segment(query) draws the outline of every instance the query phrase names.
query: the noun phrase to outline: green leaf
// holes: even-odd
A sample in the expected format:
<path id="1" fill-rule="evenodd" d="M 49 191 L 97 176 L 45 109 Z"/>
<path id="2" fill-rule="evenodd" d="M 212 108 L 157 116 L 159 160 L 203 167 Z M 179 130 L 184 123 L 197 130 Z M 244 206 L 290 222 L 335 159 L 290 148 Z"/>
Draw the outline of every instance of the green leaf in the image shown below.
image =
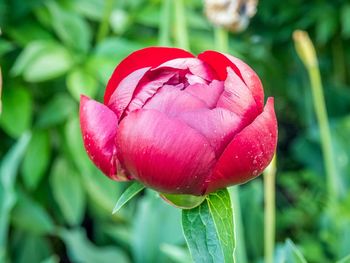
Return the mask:
<path id="1" fill-rule="evenodd" d="M 80 51 L 87 52 L 90 46 L 92 35 L 91 30 L 87 22 L 79 15 L 75 13 L 72 13 L 62 9 L 57 2 L 51 1 L 47 3 L 48 9 L 51 15 L 52 19 L 52 25 L 56 33 L 63 42 L 68 46 Z"/>
<path id="2" fill-rule="evenodd" d="M 67 79 L 67 86 L 68 90 L 74 98 L 78 101 L 80 101 L 80 95 L 83 94 L 92 98 L 96 95 L 97 90 L 98 86 L 98 82 L 94 76 L 90 73 L 82 69 L 76 69 L 68 74 Z"/>
<path id="3" fill-rule="evenodd" d="M 166 244 L 162 244 L 161 247 L 161 251 L 170 258 L 173 262 L 178 263 L 187 263 L 191 262 L 191 258 L 189 253 L 187 249 L 178 246 Z"/>
<path id="4" fill-rule="evenodd" d="M 159 195 L 168 203 L 178 208 L 187 209 L 191 209 L 199 205 L 205 200 L 206 196 L 198 196 L 183 194 L 167 194 L 163 193 Z"/>
<path id="5" fill-rule="evenodd" d="M 182 215 L 182 223 L 184 232 L 192 257 L 195 262 L 234 262 L 234 255 L 235 241 L 233 220 L 233 216 L 230 198 L 228 191 L 225 189 L 209 195 L 201 205 L 189 210 L 183 210 Z"/>
<path id="6" fill-rule="evenodd" d="M 20 87 L 15 87 L 7 88 L 9 87 L 3 88 L 2 101 L 2 113 L 0 119 L 0 123 L 3 129 L 11 136 L 17 138 L 26 130 L 30 128 L 32 117 L 32 111 L 33 105 L 32 98 L 30 94 L 27 89 Z"/>
<path id="7" fill-rule="evenodd" d="M 284 263 L 307 263 L 307 262 L 302 254 L 295 245 L 290 239 L 287 239 L 285 243 L 284 249 L 285 259 Z"/>
<path id="8" fill-rule="evenodd" d="M 350 263 L 350 255 L 347 256 L 340 260 L 335 263 Z"/>
<path id="9" fill-rule="evenodd" d="M 1 163 L 0 168 L 0 262 L 5 253 L 1 248 L 4 248 L 7 241 L 9 214 L 15 203 L 16 199 L 16 194 L 14 189 L 17 172 L 18 168 L 30 139 L 30 134 L 25 132 L 18 141 L 10 150 L 4 157 Z"/>
<path id="10" fill-rule="evenodd" d="M 38 118 L 37 125 L 40 127 L 47 127 L 59 124 L 63 122 L 73 113 L 77 114 L 76 104 L 72 98 L 68 95 L 64 93 L 57 94 L 50 100 L 42 110 Z"/>
<path id="11" fill-rule="evenodd" d="M 343 37 L 348 38 L 350 37 L 350 4 L 348 3 L 341 8 L 340 13 L 341 11 L 341 17 L 340 15 L 341 20 L 341 24 L 342 32 L 341 32 Z"/>
<path id="12" fill-rule="evenodd" d="M 51 155 L 50 144 L 50 140 L 49 136 L 48 131 L 42 130 L 34 131 L 29 145 L 25 154 L 21 169 L 23 181 L 27 188 L 31 190 L 35 189 L 40 182 L 45 173 L 49 163 Z"/>
<path id="13" fill-rule="evenodd" d="M 125 263 L 129 262 L 128 258 L 123 251 L 115 247 L 98 247 L 94 245 L 91 241 L 89 241 L 82 229 L 74 229 L 72 230 L 61 230 L 60 235 L 64 242 L 67 248 L 68 252 L 69 259 L 73 262 L 95 263 L 98 262 L 112 262 Z"/>
<path id="14" fill-rule="evenodd" d="M 11 220 L 13 224 L 17 229 L 21 229 L 34 234 L 40 235 L 53 233 L 55 227 L 53 221 L 47 213 L 45 209 L 32 199 L 28 196 L 22 192 L 19 192 L 18 202 L 15 206 L 11 215 Z"/>
<path id="15" fill-rule="evenodd" d="M 23 75 L 24 79 L 29 82 L 37 82 L 49 80 L 57 77 L 63 74 L 69 70 L 74 63 L 70 53 L 62 46 L 56 43 L 49 41 L 36 41 L 32 42 L 25 48 L 17 59 L 11 71 L 14 76 Z"/>
<path id="16" fill-rule="evenodd" d="M 63 159 L 57 159 L 54 164 L 52 169 L 52 173 L 50 179 L 51 188 L 55 199 L 58 204 L 61 211 L 63 215 L 67 222 L 71 225 L 76 225 L 80 224 L 83 218 L 84 213 L 85 209 L 85 194 L 83 190 L 81 181 L 79 177 L 66 161 Z"/>
<path id="17" fill-rule="evenodd" d="M 131 184 L 119 198 L 113 210 L 113 214 L 117 212 L 130 200 L 141 191 L 145 188 L 143 185 L 138 182 L 135 182 Z"/>

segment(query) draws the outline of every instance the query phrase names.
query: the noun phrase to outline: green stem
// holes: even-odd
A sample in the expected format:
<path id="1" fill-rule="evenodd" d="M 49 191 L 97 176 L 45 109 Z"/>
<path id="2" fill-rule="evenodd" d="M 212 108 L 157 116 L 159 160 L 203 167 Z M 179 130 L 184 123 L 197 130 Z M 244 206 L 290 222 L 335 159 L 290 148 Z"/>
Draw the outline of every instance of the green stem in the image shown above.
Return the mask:
<path id="1" fill-rule="evenodd" d="M 327 178 L 327 182 L 329 199 L 331 205 L 339 196 L 338 184 L 339 182 L 338 176 L 335 165 L 331 137 L 331 133 L 327 113 L 321 78 L 318 63 L 315 49 L 313 44 L 306 32 L 298 30 L 294 32 L 293 37 L 295 42 L 297 53 L 307 69 L 311 84 L 311 88 L 314 108 L 320 131 L 321 145 Z"/>
<path id="2" fill-rule="evenodd" d="M 223 29 L 225 28 L 217 27 L 219 28 L 215 28 L 214 32 L 215 36 L 215 41 L 216 49 L 219 51 L 223 52 L 228 53 L 229 49 L 229 39 L 227 30 Z"/>
<path id="3" fill-rule="evenodd" d="M 98 30 L 96 38 L 96 42 L 98 43 L 100 42 L 106 38 L 109 32 L 109 22 L 110 18 L 113 8 L 114 0 L 106 0 L 105 3 L 105 7 L 102 19 L 100 24 Z"/>
<path id="4" fill-rule="evenodd" d="M 173 0 L 175 12 L 175 35 L 176 45 L 181 48 L 188 50 L 189 50 L 189 44 L 187 28 L 186 17 L 185 11 L 184 0 Z"/>
<path id="5" fill-rule="evenodd" d="M 264 240 L 265 248 L 264 246 L 265 251 L 264 256 L 265 254 L 265 263 L 273 263 L 274 252 L 275 240 L 275 185 L 276 163 L 276 156 L 274 156 L 270 164 L 266 169 L 264 173 L 264 189 L 265 205 L 264 214 L 265 218 L 264 223 Z"/>
<path id="6" fill-rule="evenodd" d="M 244 263 L 248 262 L 247 259 L 246 249 L 245 245 L 244 230 L 242 219 L 240 203 L 239 198 L 239 186 L 234 186 L 229 188 L 230 195 L 231 199 L 231 201 L 234 213 L 235 230 L 236 242 L 236 248 L 234 252 L 234 256 L 235 260 L 236 263 Z"/>
<path id="7" fill-rule="evenodd" d="M 243 263 L 247 262 L 247 258 L 245 246 L 244 229 L 242 220 L 240 204 L 239 197 L 239 186 L 235 186 L 229 188 L 233 210 L 235 211 L 234 216 L 236 237 L 236 247 L 234 255 L 236 262 Z M 216 49 L 221 52 L 228 53 L 229 49 L 229 36 L 228 31 L 222 28 L 218 27 L 214 29 Z"/>
<path id="8" fill-rule="evenodd" d="M 159 22 L 159 44 L 162 46 L 171 46 L 170 37 L 171 17 L 171 0 L 163 0 L 161 18 Z"/>

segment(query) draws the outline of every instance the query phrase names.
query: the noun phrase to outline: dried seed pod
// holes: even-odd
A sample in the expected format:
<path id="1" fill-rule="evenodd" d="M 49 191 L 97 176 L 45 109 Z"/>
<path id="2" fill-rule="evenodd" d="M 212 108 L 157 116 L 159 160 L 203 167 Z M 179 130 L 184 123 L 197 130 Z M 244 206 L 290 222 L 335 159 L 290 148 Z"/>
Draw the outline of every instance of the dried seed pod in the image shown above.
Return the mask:
<path id="1" fill-rule="evenodd" d="M 225 28 L 232 32 L 238 32 L 242 31 L 246 29 L 249 23 L 250 18 L 255 15 L 257 6 L 258 0 L 205 0 L 205 13 L 208 19 L 214 24 Z"/>

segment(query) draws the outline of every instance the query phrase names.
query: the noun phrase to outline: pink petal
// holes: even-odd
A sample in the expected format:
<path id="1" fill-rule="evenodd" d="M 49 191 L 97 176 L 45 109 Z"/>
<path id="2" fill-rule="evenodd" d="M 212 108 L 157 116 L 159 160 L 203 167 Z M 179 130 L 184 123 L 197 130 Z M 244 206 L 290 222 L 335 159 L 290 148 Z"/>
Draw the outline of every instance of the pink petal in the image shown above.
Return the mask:
<path id="1" fill-rule="evenodd" d="M 106 91 L 104 97 L 104 103 L 107 104 L 111 96 L 121 80 L 134 71 L 146 67 L 156 67 L 166 61 L 178 58 L 194 57 L 192 54 L 184 50 L 176 48 L 160 47 L 149 47 L 134 52 L 127 57 L 117 66 L 112 75 L 107 85 Z"/>
<path id="2" fill-rule="evenodd" d="M 161 112 L 165 114 L 170 117 L 175 116 L 179 113 L 188 111 L 192 111 L 198 109 L 207 108 L 207 104 L 203 101 L 191 95 L 180 89 L 170 85 L 165 85 L 157 92 L 158 93 L 144 105 L 143 109 L 153 109 Z"/>
<path id="3" fill-rule="evenodd" d="M 141 80 L 145 75 L 150 68 L 151 67 L 146 67 L 148 68 L 142 68 L 135 71 L 130 74 L 122 80 L 121 81 L 111 96 L 107 104 L 110 109 L 112 109 L 119 119 L 120 119 L 124 111 L 130 102 L 132 98 L 134 92 L 137 86 Z"/>
<path id="4" fill-rule="evenodd" d="M 250 123 L 253 119 L 255 119 L 257 115 L 261 113 L 257 110 L 256 104 L 251 92 L 242 80 L 234 73 L 232 69 L 228 67 L 227 69 L 228 73 L 227 78 L 224 84 L 224 90 L 219 99 L 217 103 L 217 107 L 222 107 L 229 110 L 234 113 L 240 116 L 244 121 L 246 125 Z"/>
<path id="5" fill-rule="evenodd" d="M 269 98 L 262 114 L 257 117 L 253 122 L 234 137 L 225 150 L 214 168 L 212 176 L 207 179 L 207 188 L 205 192 L 209 193 L 230 185 L 239 184 L 243 183 L 259 175 L 267 166 L 270 162 L 276 149 L 277 139 L 277 122 L 274 110 L 274 102 L 273 98 Z"/>
<path id="6" fill-rule="evenodd" d="M 187 112 L 183 112 L 177 115 L 176 118 L 182 120 L 189 126 L 196 130 L 206 137 L 210 144 L 214 150 L 217 158 L 220 156 L 225 148 L 232 139 L 236 133 L 240 131 L 242 127 L 242 123 L 240 118 L 235 114 L 229 111 L 222 108 L 216 108 L 211 110 L 209 109 L 201 109 L 194 111 Z"/>
<path id="7" fill-rule="evenodd" d="M 167 61 L 155 68 L 155 70 L 163 68 L 171 68 L 181 70 L 189 70 L 192 74 L 205 80 L 210 81 L 216 78 L 216 75 L 214 71 L 207 65 L 202 61 L 196 58 L 178 58 L 171 60 Z"/>
<path id="8" fill-rule="evenodd" d="M 141 110 L 132 112 L 121 121 L 117 137 L 118 153 L 121 161 L 132 175 L 144 184 L 158 191 L 168 193 L 175 193 L 200 195 L 203 188 L 204 179 L 208 176 L 215 162 L 215 155 L 207 140 L 200 134 L 182 122 L 168 117 L 164 114 L 153 110 Z"/>
<path id="9" fill-rule="evenodd" d="M 207 107 L 214 108 L 216 105 L 218 100 L 224 89 L 224 82 L 222 81 L 213 80 L 209 85 L 196 83 L 197 84 L 190 85 L 186 87 L 185 92 L 186 92 L 204 101 L 209 106 Z"/>
<path id="10" fill-rule="evenodd" d="M 126 114 L 135 110 L 142 108 L 146 102 L 152 98 L 163 85 L 173 78 L 176 74 L 176 72 L 163 71 L 158 74 L 150 79 L 146 79 L 142 84 L 138 86 L 133 96 L 133 98 L 127 108 Z"/>
<path id="11" fill-rule="evenodd" d="M 244 81 L 249 89 L 250 89 L 256 102 L 258 108 L 262 111 L 264 103 L 264 92 L 262 84 L 260 79 L 253 69 L 241 60 L 237 58 L 227 54 L 226 55 L 239 69 Z"/>
<path id="12" fill-rule="evenodd" d="M 80 105 L 80 122 L 84 144 L 86 150 L 90 158 L 94 163 L 98 167 L 110 178 L 116 180 L 125 180 L 124 175 L 117 174 L 119 167 L 118 168 L 117 150 L 115 142 L 117 132 L 118 118 L 108 107 L 85 96 L 81 96 Z"/>

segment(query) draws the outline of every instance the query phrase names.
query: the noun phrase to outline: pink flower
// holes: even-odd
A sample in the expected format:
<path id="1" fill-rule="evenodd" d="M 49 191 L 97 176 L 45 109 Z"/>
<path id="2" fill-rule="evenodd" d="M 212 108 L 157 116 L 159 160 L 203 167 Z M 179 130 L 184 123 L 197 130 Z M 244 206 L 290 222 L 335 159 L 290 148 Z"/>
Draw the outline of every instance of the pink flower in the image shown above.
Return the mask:
<path id="1" fill-rule="evenodd" d="M 150 47 L 132 53 L 117 66 L 107 86 L 103 104 L 82 95 L 80 105 L 80 120 L 85 148 L 92 161 L 109 177 L 115 180 L 138 180 L 143 184 L 160 192 L 182 194 L 203 195 L 231 185 L 243 183 L 257 176 L 264 170 L 271 160 L 275 151 L 277 142 L 277 126 L 273 98 L 268 98 L 265 107 L 263 88 L 259 78 L 251 68 L 239 59 L 229 55 L 213 51 L 206 51 L 196 56 L 178 48 Z"/>

